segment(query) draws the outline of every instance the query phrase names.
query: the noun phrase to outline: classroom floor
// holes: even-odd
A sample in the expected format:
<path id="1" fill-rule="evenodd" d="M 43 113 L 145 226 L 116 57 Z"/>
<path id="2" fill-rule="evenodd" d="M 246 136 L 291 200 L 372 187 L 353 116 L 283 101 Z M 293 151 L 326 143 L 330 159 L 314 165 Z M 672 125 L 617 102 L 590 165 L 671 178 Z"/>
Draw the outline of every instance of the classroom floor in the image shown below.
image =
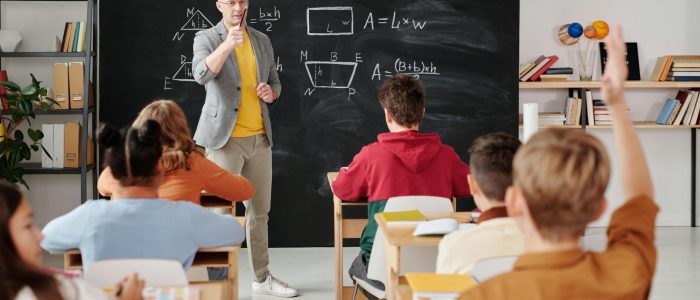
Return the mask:
<path id="1" fill-rule="evenodd" d="M 657 239 L 656 243 L 659 251 L 657 267 L 651 299 L 691 299 L 700 294 L 700 228 L 672 227 L 659 227 L 657 231 Z M 271 269 L 274 275 L 286 281 L 301 292 L 302 296 L 296 299 L 322 300 L 333 299 L 334 295 L 333 287 L 334 277 L 334 255 L 333 248 L 277 248 L 270 249 Z M 246 249 L 242 250 L 240 260 L 240 273 L 239 300 L 253 300 L 281 299 L 275 297 L 259 295 L 251 295 L 251 273 L 247 260 L 248 254 Z M 583 241 L 585 248 L 597 251 L 604 249 L 606 241 L 605 229 L 599 228 L 588 229 Z M 345 270 L 347 270 L 351 261 L 358 252 L 358 248 L 346 248 L 344 257 Z M 62 267 L 62 258 L 46 256 L 47 265 L 58 268 Z M 351 284 L 346 277 L 346 285 Z"/>

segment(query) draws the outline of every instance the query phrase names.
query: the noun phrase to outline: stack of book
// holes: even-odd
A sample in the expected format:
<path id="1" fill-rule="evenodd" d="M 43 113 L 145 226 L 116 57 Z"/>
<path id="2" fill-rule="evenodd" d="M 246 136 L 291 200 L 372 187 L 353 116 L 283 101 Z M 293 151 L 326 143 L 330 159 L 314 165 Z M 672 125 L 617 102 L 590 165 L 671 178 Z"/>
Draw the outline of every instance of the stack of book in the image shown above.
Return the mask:
<path id="1" fill-rule="evenodd" d="M 536 81 L 558 60 L 558 56 L 554 55 L 547 57 L 542 55 L 531 63 L 522 64 L 519 68 L 519 81 Z"/>
<path id="2" fill-rule="evenodd" d="M 563 114 L 565 115 L 565 121 L 564 125 L 581 125 L 582 100 L 576 95 L 573 97 L 568 97 L 565 103 Z"/>
<path id="3" fill-rule="evenodd" d="M 544 82 L 559 81 L 568 81 L 570 77 L 573 73 L 573 69 L 569 67 L 564 67 L 562 68 L 550 68 L 544 72 L 544 74 L 540 76 L 540 80 Z"/>
<path id="4" fill-rule="evenodd" d="M 82 52 L 86 51 L 86 35 L 87 31 L 86 22 L 80 21 L 82 22 L 66 22 L 64 30 L 63 39 L 61 48 L 61 52 Z"/>
<path id="5" fill-rule="evenodd" d="M 700 55 L 672 55 L 670 56 L 659 57 L 655 66 L 652 72 L 650 80 L 655 81 L 700 81 Z"/>
<path id="6" fill-rule="evenodd" d="M 612 117 L 608 109 L 603 100 L 598 99 L 594 99 L 592 101 L 593 123 L 590 125 L 598 125 L 596 126 L 605 125 L 612 125 Z"/>
<path id="7" fill-rule="evenodd" d="M 657 124 L 668 125 L 700 125 L 698 118 L 700 114 L 700 91 L 693 89 L 687 91 L 681 90 L 677 93 L 675 99 L 668 99 L 659 114 L 656 121 Z"/>
<path id="8" fill-rule="evenodd" d="M 559 112 L 543 112 L 545 113 L 540 113 L 538 116 L 538 123 L 541 127 L 542 126 L 563 125 L 566 120 L 566 118 L 564 114 Z"/>

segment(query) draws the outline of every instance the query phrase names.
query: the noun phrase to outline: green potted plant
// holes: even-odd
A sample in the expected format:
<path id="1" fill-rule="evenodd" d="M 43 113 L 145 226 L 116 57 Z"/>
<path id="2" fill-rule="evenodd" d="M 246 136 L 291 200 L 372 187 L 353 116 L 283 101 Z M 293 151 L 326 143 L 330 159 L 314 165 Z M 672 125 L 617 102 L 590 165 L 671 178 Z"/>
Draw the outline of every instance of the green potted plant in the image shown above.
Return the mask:
<path id="1" fill-rule="evenodd" d="M 7 81 L 0 84 L 6 90 L 5 99 L 6 109 L 0 111 L 0 180 L 4 180 L 14 183 L 20 183 L 28 188 L 28 184 L 24 179 L 24 170 L 20 162 L 31 159 L 32 151 L 36 152 L 41 148 L 50 157 L 49 153 L 40 142 L 44 135 L 40 130 L 32 128 L 31 120 L 35 119 L 37 110 L 48 111 L 56 101 L 48 97 L 46 88 L 41 86 L 41 82 L 36 80 L 33 74 L 30 74 L 32 83 L 23 88 L 13 82 Z M 25 133 L 18 127 L 26 121 L 29 126 Z M 25 137 L 30 138 L 30 143 L 25 141 Z"/>

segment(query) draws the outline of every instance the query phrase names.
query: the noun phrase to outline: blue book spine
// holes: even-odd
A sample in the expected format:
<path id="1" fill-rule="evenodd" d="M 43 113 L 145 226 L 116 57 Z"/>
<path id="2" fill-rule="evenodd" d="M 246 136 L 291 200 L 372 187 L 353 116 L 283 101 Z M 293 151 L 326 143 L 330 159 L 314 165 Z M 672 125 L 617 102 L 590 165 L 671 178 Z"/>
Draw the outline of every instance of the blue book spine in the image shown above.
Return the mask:
<path id="1" fill-rule="evenodd" d="M 667 99 L 667 100 L 662 109 L 656 121 L 657 124 L 666 125 L 673 111 L 675 106 L 680 103 L 680 101 L 676 99 Z"/>
<path id="2" fill-rule="evenodd" d="M 75 22 L 74 38 L 73 40 L 72 51 L 70 52 L 77 52 L 77 48 L 79 36 L 80 28 L 82 22 Z"/>

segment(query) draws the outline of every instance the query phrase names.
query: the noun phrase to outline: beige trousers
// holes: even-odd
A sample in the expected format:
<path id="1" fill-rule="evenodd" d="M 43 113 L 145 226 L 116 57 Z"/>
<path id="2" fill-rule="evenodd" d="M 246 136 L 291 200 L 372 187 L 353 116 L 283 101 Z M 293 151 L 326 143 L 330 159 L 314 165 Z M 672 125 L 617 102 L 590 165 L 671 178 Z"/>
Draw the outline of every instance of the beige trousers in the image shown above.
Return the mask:
<path id="1" fill-rule="evenodd" d="M 207 158 L 232 173 L 241 175 L 251 181 L 255 189 L 255 194 L 253 198 L 244 202 L 246 222 L 246 237 L 249 254 L 249 263 L 257 282 L 263 282 L 269 274 L 268 235 L 268 214 L 270 209 L 271 199 L 272 169 L 272 154 L 269 142 L 265 134 L 247 137 L 232 137 L 221 149 L 207 149 Z"/>

